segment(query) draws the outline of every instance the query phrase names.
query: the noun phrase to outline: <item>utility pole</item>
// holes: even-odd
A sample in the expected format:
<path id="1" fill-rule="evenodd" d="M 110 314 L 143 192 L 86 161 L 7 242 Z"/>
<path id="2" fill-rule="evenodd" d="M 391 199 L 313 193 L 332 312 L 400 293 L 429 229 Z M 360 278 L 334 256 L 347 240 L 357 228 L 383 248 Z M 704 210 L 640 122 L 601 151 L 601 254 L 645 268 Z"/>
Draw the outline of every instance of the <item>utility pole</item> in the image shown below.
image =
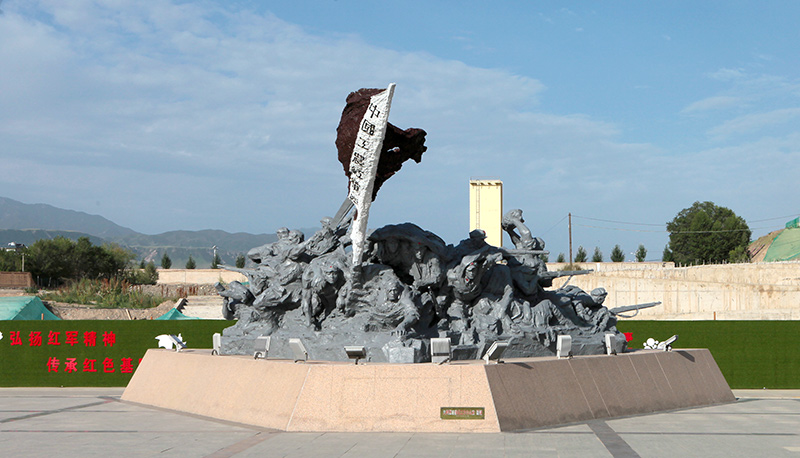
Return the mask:
<path id="1" fill-rule="evenodd" d="M 570 267 L 573 263 L 573 259 L 572 252 L 573 254 L 572 244 L 572 228 L 571 217 L 571 213 L 572 212 L 568 213 L 569 218 L 568 223 L 569 237 L 569 261 Z"/>

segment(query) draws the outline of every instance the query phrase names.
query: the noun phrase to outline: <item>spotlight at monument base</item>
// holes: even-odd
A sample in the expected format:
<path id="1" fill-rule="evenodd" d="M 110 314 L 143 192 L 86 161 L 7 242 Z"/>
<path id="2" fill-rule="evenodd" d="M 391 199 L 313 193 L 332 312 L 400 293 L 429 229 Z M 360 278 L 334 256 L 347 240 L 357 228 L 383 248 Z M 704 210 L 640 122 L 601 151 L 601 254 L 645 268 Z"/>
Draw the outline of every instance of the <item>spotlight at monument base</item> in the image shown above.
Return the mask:
<path id="1" fill-rule="evenodd" d="M 176 352 L 178 352 L 186 348 L 186 344 L 182 339 L 182 337 L 179 333 L 178 336 L 172 335 L 170 335 L 170 337 L 173 341 L 175 348 Z"/>
<path id="2" fill-rule="evenodd" d="M 678 335 L 673 335 L 673 336 L 666 340 L 658 344 L 658 349 L 666 351 L 671 351 L 672 349 L 672 344 L 676 341 L 678 340 Z"/>
<path id="3" fill-rule="evenodd" d="M 211 354 L 214 355 L 218 355 L 220 354 L 221 342 L 221 334 L 219 333 L 214 333 L 212 336 L 212 350 Z"/>
<path id="4" fill-rule="evenodd" d="M 349 359 L 354 359 L 357 366 L 359 360 L 366 358 L 367 354 L 365 346 L 345 346 L 344 349 Z"/>
<path id="5" fill-rule="evenodd" d="M 605 341 L 606 351 L 607 355 L 617 355 L 616 346 L 616 335 L 612 333 L 605 333 Z"/>
<path id="6" fill-rule="evenodd" d="M 442 364 L 451 360 L 451 343 L 449 338 L 430 338 L 431 357 L 431 361 L 436 364 Z"/>
<path id="7" fill-rule="evenodd" d="M 173 349 L 178 352 L 187 347 L 187 343 L 182 340 L 182 336 L 179 332 L 178 336 L 170 334 L 163 334 L 155 337 L 158 342 L 159 348 L 164 348 L 169 350 Z"/>
<path id="8" fill-rule="evenodd" d="M 256 338 L 254 342 L 254 359 L 266 359 L 268 355 L 269 350 L 271 341 L 271 337 L 262 335 Z"/>
<path id="9" fill-rule="evenodd" d="M 483 358 L 488 365 L 490 361 L 495 361 L 495 363 L 501 363 L 502 361 L 500 358 L 508 346 L 510 342 L 496 341 L 492 343 L 492 344 L 486 352 Z"/>
<path id="10" fill-rule="evenodd" d="M 307 361 L 308 357 L 308 353 L 305 347 L 300 339 L 296 338 L 290 338 L 288 344 L 292 351 L 295 362 L 302 361 Z"/>
<path id="11" fill-rule="evenodd" d="M 571 358 L 572 356 L 571 348 L 572 338 L 570 335 L 558 335 L 557 339 L 556 354 L 557 358 Z"/>

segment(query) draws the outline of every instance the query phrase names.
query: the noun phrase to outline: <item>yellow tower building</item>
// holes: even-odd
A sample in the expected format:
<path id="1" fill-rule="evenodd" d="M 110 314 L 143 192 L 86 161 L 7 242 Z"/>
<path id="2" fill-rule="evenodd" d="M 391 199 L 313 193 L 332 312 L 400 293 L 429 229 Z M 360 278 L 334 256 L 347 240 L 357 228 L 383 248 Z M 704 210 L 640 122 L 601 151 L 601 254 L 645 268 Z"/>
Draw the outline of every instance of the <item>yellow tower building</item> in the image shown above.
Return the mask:
<path id="1" fill-rule="evenodd" d="M 502 232 L 501 223 L 503 207 L 502 196 L 502 181 L 498 179 L 476 179 L 470 179 L 470 231 L 477 229 L 482 229 L 487 234 L 486 242 L 491 245 L 499 247 L 502 246 Z"/>

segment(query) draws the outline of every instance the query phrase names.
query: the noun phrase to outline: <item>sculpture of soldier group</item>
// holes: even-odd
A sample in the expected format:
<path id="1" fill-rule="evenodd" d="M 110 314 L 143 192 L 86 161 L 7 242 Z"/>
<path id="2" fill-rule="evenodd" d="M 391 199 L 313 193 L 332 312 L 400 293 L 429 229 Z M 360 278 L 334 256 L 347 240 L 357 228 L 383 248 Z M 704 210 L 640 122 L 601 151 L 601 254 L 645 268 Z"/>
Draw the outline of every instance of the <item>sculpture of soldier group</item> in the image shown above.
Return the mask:
<path id="1" fill-rule="evenodd" d="M 411 223 L 388 225 L 375 230 L 368 236 L 363 262 L 354 265 L 349 251 L 351 218 L 345 218 L 342 210 L 334 218 L 322 218 L 322 228 L 306 240 L 302 232 L 281 227 L 277 232 L 278 241 L 252 249 L 248 254 L 248 268 L 223 267 L 243 273 L 248 279 L 248 285 L 236 281 L 216 287 L 224 299 L 223 316 L 239 321 L 222 332 L 222 354 L 252 354 L 255 337 L 272 335 L 269 356 L 290 358 L 289 338 L 301 338 L 312 360 L 346 360 L 344 345 L 365 346 L 368 360 L 395 362 L 430 362 L 430 338 L 447 336 L 451 341 L 453 359 L 478 359 L 494 341 L 510 342 L 503 357 L 555 355 L 556 337 L 562 334 L 571 335 L 573 354 L 597 354 L 606 352 L 604 334 L 615 333 L 616 352 L 625 351 L 626 339 L 615 328 L 617 312 L 642 308 L 638 305 L 610 310 L 603 305 L 607 292 L 601 287 L 588 293 L 572 285 L 548 291 L 555 278 L 585 273 L 589 271 L 549 272 L 541 257 L 545 253 L 543 240 L 532 235 L 519 208 L 505 213 L 501 225 L 515 246 L 512 250 L 486 244 L 483 230 L 474 230 L 456 246 L 449 245 L 436 235 Z M 389 124 L 389 132 L 383 145 L 378 173 L 384 180 L 397 171 L 405 159 L 421 160 L 425 133 L 420 129 L 401 130 Z M 364 89 L 350 94 L 338 131 L 339 157 L 348 173 L 348 127 L 364 113 L 363 99 L 374 93 Z M 362 110 L 348 114 L 360 102 Z M 391 169 L 381 171 L 385 159 Z"/>

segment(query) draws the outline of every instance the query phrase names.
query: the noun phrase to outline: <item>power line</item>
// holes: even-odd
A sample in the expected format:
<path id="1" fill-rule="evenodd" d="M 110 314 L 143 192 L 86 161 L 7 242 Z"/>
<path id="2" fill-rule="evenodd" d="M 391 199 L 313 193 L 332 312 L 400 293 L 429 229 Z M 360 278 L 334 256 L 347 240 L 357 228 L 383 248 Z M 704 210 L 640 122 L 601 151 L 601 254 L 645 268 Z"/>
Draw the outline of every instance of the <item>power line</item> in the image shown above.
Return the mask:
<path id="1" fill-rule="evenodd" d="M 573 218 L 577 218 L 595 221 L 611 223 L 622 224 L 634 225 L 649 226 L 665 226 L 664 222 L 660 224 L 650 223 L 624 222 L 624 221 L 609 220 L 596 218 L 581 216 L 573 214 Z M 799 213 L 795 213 L 797 214 L 776 217 L 758 220 L 746 221 L 749 223 L 755 223 L 778 220 L 782 220 L 788 218 L 796 218 Z"/>
<path id="2" fill-rule="evenodd" d="M 572 217 L 587 220 L 609 223 L 644 226 L 661 227 L 665 229 L 661 230 L 633 229 L 629 228 L 611 227 L 598 226 L 581 224 L 573 224 L 576 226 L 588 228 L 610 230 L 628 232 L 653 233 L 690 234 L 726 233 L 737 232 L 746 232 L 749 229 L 718 230 L 688 231 L 679 231 L 671 232 L 667 230 L 666 223 L 659 224 L 651 223 L 628 222 L 588 217 L 572 214 Z M 788 215 L 765 219 L 749 221 L 753 223 L 780 220 L 793 217 L 795 215 Z M 543 236 L 550 232 L 564 221 L 569 216 L 567 214 L 546 231 L 541 234 Z M 773 227 L 759 227 L 755 228 L 749 228 L 751 232 L 757 230 L 778 230 Z"/>
<path id="3" fill-rule="evenodd" d="M 669 231 L 663 230 L 653 230 L 637 229 L 617 228 L 597 226 L 578 224 L 574 224 L 574 226 L 577 226 L 589 228 L 605 229 L 610 230 L 630 232 L 639 232 L 660 233 L 664 233 Z"/>
<path id="4" fill-rule="evenodd" d="M 719 230 L 688 231 L 675 231 L 671 232 L 667 230 L 653 230 L 635 229 L 619 228 L 596 226 L 589 225 L 575 224 L 577 226 L 591 228 L 611 230 L 619 231 L 634 232 L 666 233 L 678 234 L 701 233 L 719 233 L 742 232 L 765 229 L 769 229 L 772 227 L 764 227 L 745 229 Z"/>
<path id="5" fill-rule="evenodd" d="M 798 214 L 793 214 L 795 215 L 790 215 L 772 218 L 760 220 L 758 220 L 750 221 L 754 223 L 769 221 L 785 219 L 786 218 L 795 218 L 798 216 L 794 216 Z"/>
<path id="6" fill-rule="evenodd" d="M 573 218 L 578 218 L 590 220 L 595 221 L 612 223 L 623 224 L 635 225 L 652 226 L 664 226 L 664 223 L 659 224 L 649 223 L 640 223 L 626 222 L 593 218 L 580 216 L 573 214 Z"/>
<path id="7" fill-rule="evenodd" d="M 560 224 L 566 219 L 568 218 L 568 215 L 565 215 L 564 217 L 546 231 L 541 234 L 543 236 L 547 234 Z"/>

